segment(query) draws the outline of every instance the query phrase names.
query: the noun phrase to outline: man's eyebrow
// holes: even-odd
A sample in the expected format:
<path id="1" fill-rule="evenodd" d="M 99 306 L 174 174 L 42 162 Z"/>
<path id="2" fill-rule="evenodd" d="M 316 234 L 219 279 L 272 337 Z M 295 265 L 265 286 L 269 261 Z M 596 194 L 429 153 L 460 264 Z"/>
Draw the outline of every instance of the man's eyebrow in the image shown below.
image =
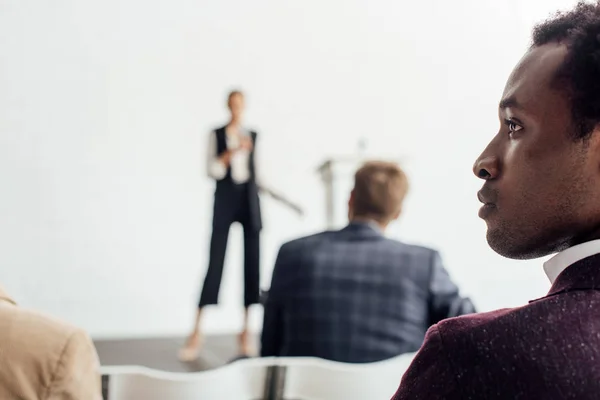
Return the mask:
<path id="1" fill-rule="evenodd" d="M 505 98 L 500 101 L 499 106 L 500 109 L 513 108 L 521 109 L 523 107 L 517 102 L 516 98 L 512 97 L 507 97 L 509 98 Z"/>

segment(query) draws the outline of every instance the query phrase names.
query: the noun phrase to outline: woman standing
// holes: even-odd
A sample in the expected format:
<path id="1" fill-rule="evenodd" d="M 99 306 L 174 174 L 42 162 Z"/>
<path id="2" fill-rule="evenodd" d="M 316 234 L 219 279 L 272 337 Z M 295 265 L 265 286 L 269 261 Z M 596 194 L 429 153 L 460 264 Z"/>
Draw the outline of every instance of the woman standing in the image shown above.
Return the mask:
<path id="1" fill-rule="evenodd" d="M 208 149 L 208 175 L 216 181 L 212 233 L 210 248 L 209 263 L 200 298 L 194 327 L 184 346 L 180 352 L 180 360 L 193 360 L 197 357 L 203 341 L 200 325 L 203 307 L 217 304 L 223 269 L 230 226 L 234 222 L 242 223 L 244 234 L 244 301 L 245 311 L 242 331 L 239 336 L 240 354 L 249 356 L 250 348 L 248 326 L 249 309 L 251 305 L 259 303 L 259 262 L 260 232 L 262 225 L 258 191 L 255 157 L 257 134 L 244 128 L 241 123 L 244 106 L 244 94 L 239 91 L 234 91 L 229 94 L 227 103 L 231 117 L 227 125 L 210 133 Z"/>

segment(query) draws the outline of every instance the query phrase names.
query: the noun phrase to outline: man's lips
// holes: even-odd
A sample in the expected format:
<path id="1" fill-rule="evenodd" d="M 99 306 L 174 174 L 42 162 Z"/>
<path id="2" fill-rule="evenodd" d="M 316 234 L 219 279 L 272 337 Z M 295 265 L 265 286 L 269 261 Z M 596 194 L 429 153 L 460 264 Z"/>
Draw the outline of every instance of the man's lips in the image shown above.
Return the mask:
<path id="1" fill-rule="evenodd" d="M 478 215 L 480 218 L 485 219 L 490 213 L 496 209 L 495 205 L 491 204 L 484 204 L 479 210 Z"/>
<path id="2" fill-rule="evenodd" d="M 477 197 L 480 202 L 485 205 L 493 205 L 495 204 L 497 200 L 497 196 L 495 192 L 487 187 L 484 186 L 481 190 L 477 192 Z"/>
<path id="3" fill-rule="evenodd" d="M 478 216 L 483 219 L 486 219 L 496 208 L 495 204 L 496 200 L 495 192 L 484 186 L 477 194 L 477 198 L 483 205 L 478 212 Z"/>
<path id="4" fill-rule="evenodd" d="M 487 200 L 480 190 L 477 194 L 477 197 L 480 202 L 485 205 L 493 205 L 493 203 Z"/>

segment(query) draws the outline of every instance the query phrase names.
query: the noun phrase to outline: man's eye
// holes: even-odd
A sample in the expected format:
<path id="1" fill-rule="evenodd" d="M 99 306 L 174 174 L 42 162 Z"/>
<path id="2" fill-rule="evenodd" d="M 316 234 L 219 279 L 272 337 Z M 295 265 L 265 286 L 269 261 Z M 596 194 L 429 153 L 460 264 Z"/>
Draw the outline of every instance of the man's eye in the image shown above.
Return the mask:
<path id="1" fill-rule="evenodd" d="M 522 127 L 513 121 L 511 120 L 506 120 L 506 123 L 510 133 L 514 133 L 522 129 Z"/>

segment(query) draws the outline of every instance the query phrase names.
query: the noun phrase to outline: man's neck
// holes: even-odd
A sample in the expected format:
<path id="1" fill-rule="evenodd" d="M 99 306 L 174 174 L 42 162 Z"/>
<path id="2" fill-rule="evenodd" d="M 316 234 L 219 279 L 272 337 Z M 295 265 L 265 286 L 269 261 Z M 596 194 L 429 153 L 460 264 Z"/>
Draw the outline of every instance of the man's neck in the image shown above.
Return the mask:
<path id="1" fill-rule="evenodd" d="M 373 219 L 366 217 L 354 217 L 350 219 L 351 224 L 352 223 L 358 223 L 371 224 L 377 226 L 384 233 L 388 225 L 387 223 L 381 223 Z"/>

